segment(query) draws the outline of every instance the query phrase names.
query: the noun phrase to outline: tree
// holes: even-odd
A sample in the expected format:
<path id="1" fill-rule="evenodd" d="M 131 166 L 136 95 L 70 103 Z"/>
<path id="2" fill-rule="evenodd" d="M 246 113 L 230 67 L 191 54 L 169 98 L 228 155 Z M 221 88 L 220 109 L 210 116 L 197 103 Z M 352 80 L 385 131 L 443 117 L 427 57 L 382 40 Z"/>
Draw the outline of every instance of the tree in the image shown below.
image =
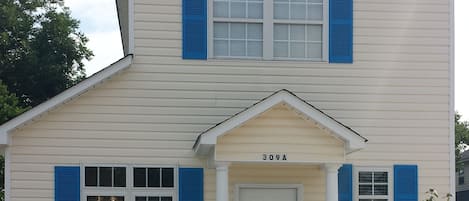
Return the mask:
<path id="1" fill-rule="evenodd" d="M 457 172 L 462 167 L 461 156 L 461 154 L 466 148 L 469 143 L 469 122 L 461 120 L 461 115 L 457 113 L 456 112 L 455 119 L 455 147 L 456 165 Z"/>
<path id="2" fill-rule="evenodd" d="M 79 21 L 72 18 L 69 9 L 63 6 L 63 0 L 1 0 L 0 5 L 0 78 L 7 87 L 10 92 L 17 94 L 21 101 L 22 107 L 35 106 L 79 82 L 85 78 L 83 59 L 89 60 L 94 55 L 86 46 L 88 39 L 79 30 Z"/>

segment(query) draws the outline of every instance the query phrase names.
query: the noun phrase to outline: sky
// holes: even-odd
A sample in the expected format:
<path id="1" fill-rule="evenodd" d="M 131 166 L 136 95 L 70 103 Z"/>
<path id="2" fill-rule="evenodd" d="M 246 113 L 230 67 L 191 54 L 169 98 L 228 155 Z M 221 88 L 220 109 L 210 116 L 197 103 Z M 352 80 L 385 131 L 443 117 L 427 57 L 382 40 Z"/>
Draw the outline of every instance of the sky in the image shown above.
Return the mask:
<path id="1" fill-rule="evenodd" d="M 81 21 L 80 27 L 89 39 L 88 47 L 93 50 L 95 56 L 91 61 L 85 62 L 87 75 L 91 75 L 121 58 L 123 55 L 119 29 L 117 14 L 115 6 L 115 0 L 65 0 L 65 5 L 70 7 L 73 17 Z M 469 121 L 469 93 L 467 92 L 469 85 L 469 60 L 463 58 L 469 53 L 469 26 L 467 26 L 467 20 L 469 20 L 469 0 L 455 0 L 456 41 L 455 80 L 455 109 L 461 114 L 464 121 Z"/>

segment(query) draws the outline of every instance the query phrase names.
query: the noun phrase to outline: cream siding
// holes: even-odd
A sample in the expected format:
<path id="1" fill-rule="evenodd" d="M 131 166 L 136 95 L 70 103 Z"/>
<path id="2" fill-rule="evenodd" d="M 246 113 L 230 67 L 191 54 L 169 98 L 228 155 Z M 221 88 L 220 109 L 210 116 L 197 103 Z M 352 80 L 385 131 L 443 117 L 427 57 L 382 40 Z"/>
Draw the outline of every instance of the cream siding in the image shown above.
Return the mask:
<path id="1" fill-rule="evenodd" d="M 279 155 L 282 158 L 277 162 L 322 163 L 326 162 L 335 163 L 343 163 L 345 158 L 345 150 L 343 141 L 317 126 L 312 120 L 308 120 L 293 109 L 284 104 L 278 104 L 269 110 L 245 123 L 240 127 L 233 130 L 218 138 L 215 148 L 215 161 L 241 161 L 262 162 L 265 154 Z M 286 160 L 282 160 L 285 153 Z"/>
<path id="2" fill-rule="evenodd" d="M 77 99 L 45 115 L 34 122 L 13 133 L 11 149 L 11 201 L 53 201 L 53 166 L 86 163 L 135 164 L 165 164 L 196 167 L 205 166 L 205 161 L 195 158 L 191 148 L 198 134 L 280 89 L 288 89 L 323 111 L 357 131 L 369 140 L 366 149 L 347 156 L 347 162 L 362 166 L 391 166 L 395 164 L 419 164 L 420 199 L 428 188 L 437 188 L 441 193 L 449 191 L 450 164 L 449 107 L 450 102 L 449 47 L 450 36 L 449 17 L 449 1 L 433 0 L 354 0 L 354 64 L 330 64 L 323 62 L 304 62 L 233 60 L 211 60 L 205 61 L 181 60 L 181 1 L 167 0 L 135 0 L 135 57 L 133 66 L 120 75 L 82 95 Z M 214 171 L 206 168 L 206 200 L 214 200 Z M 246 170 L 236 167 L 229 176 L 234 176 Z M 321 172 L 316 168 L 307 171 Z"/>

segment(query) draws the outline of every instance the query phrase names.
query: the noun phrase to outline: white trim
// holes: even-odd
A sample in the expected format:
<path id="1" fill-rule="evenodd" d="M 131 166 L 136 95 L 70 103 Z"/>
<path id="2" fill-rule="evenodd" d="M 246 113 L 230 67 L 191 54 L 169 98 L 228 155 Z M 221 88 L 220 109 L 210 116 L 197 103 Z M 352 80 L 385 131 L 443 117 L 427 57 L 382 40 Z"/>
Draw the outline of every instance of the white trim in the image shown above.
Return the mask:
<path id="1" fill-rule="evenodd" d="M 387 197 L 388 201 L 392 201 L 394 199 L 393 194 L 394 196 L 394 188 L 393 190 L 394 184 L 394 178 L 393 167 L 385 166 L 354 166 L 353 169 L 353 196 L 354 201 L 359 201 L 358 190 L 359 183 L 358 180 L 359 178 L 358 173 L 361 171 L 368 171 L 372 172 L 379 171 L 384 171 L 388 172 L 388 195 Z"/>
<path id="2" fill-rule="evenodd" d="M 10 151 L 11 147 L 10 146 L 6 146 L 5 148 L 4 155 L 4 163 L 5 167 L 4 172 L 4 195 L 5 201 L 10 201 L 11 193 L 11 149 Z"/>
<path id="3" fill-rule="evenodd" d="M 106 68 L 83 81 L 59 94 L 45 102 L 35 107 L 0 126 L 0 145 L 6 145 L 10 143 L 10 141 L 8 137 L 10 132 L 33 120 L 33 119 L 45 114 L 51 110 L 73 99 L 106 80 L 117 74 L 131 65 L 132 61 L 132 55 L 128 55 Z"/>
<path id="4" fill-rule="evenodd" d="M 128 54 L 134 54 L 135 50 L 135 44 L 134 25 L 134 14 L 135 16 L 134 7 L 134 0 L 128 0 L 128 22 L 128 27 L 129 47 Z"/>
<path id="5" fill-rule="evenodd" d="M 304 199 L 303 197 L 304 193 L 304 189 L 303 184 L 235 184 L 234 200 L 236 201 L 240 201 L 239 198 L 240 188 L 247 188 L 247 189 L 252 188 L 256 188 L 275 189 L 297 189 L 297 201 L 303 201 Z"/>
<path id="6" fill-rule="evenodd" d="M 224 135 L 229 131 L 240 126 L 258 115 L 266 111 L 276 105 L 283 102 L 289 105 L 317 123 L 319 126 L 329 130 L 339 138 L 346 142 L 346 146 L 347 154 L 364 148 L 366 139 L 365 139 L 326 115 L 289 92 L 285 90 L 281 90 L 264 100 L 258 103 L 224 122 L 223 122 L 202 134 L 194 147 L 197 154 L 207 154 L 207 151 L 216 144 L 217 138 Z"/>
<path id="7" fill-rule="evenodd" d="M 449 62 L 450 60 L 449 67 L 449 72 L 450 76 L 449 83 L 450 88 L 449 93 L 450 91 L 449 110 L 449 142 L 450 150 L 449 154 L 450 162 L 449 166 L 450 184 L 450 193 L 454 196 L 452 196 L 451 200 L 454 201 L 456 196 L 456 177 L 455 172 L 456 174 L 455 161 L 455 143 L 454 145 L 455 139 L 455 21 L 454 0 L 450 0 L 449 12 L 450 14 L 450 35 Z"/>

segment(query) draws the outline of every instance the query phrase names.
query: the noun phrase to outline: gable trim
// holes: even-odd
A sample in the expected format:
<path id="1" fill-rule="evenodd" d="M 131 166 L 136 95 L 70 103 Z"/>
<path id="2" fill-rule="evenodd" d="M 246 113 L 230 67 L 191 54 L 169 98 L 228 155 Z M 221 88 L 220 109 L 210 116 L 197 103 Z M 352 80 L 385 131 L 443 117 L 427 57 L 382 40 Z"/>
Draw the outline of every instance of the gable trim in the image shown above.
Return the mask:
<path id="1" fill-rule="evenodd" d="M 346 146 L 347 154 L 364 148 L 367 139 L 365 138 L 355 131 L 334 119 L 320 110 L 311 105 L 288 90 L 283 89 L 278 91 L 241 112 L 236 114 L 230 118 L 218 124 L 199 135 L 192 149 L 198 154 L 207 154 L 211 148 L 217 143 L 217 138 L 224 135 L 229 131 L 242 125 L 256 116 L 266 111 L 276 105 L 283 102 L 294 108 L 324 127 L 328 129 L 338 137 L 346 142 Z"/>
<path id="2" fill-rule="evenodd" d="M 9 133 L 13 130 L 18 128 L 25 124 L 55 108 L 60 105 L 65 103 L 73 99 L 106 80 L 117 74 L 131 65 L 132 61 L 133 55 L 127 55 L 109 66 L 74 86 L 64 91 L 50 99 L 44 102 L 22 114 L 7 122 L 0 126 L 0 145 L 8 145 L 10 142 L 9 137 Z"/>

